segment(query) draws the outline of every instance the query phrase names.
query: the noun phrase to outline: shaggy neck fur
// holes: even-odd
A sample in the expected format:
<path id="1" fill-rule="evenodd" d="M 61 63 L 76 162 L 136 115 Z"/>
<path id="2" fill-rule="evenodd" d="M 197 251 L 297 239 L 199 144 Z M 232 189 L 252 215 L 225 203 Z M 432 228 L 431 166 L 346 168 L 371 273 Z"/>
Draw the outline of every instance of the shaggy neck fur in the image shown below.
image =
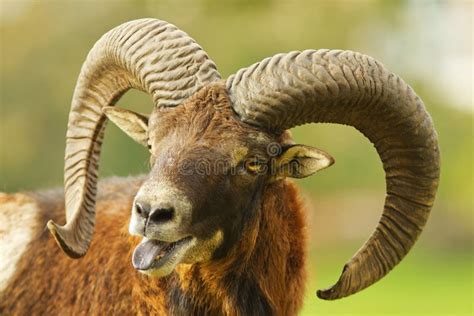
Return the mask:
<path id="1" fill-rule="evenodd" d="M 131 267 L 130 254 L 137 241 L 126 237 L 126 228 L 134 189 L 141 181 L 120 180 L 101 185 L 103 194 L 98 197 L 98 223 L 94 241 L 87 256 L 79 260 L 72 260 L 63 255 L 48 235 L 38 232 L 38 239 L 34 241 L 17 266 L 17 272 L 9 286 L 0 296 L 0 314 L 56 314 L 60 313 L 113 314 L 155 314 L 187 315 L 192 314 L 221 315 L 295 315 L 302 304 L 305 276 L 305 234 L 303 213 L 296 188 L 290 182 L 282 181 L 271 184 L 264 191 L 260 206 L 252 220 L 246 224 L 239 241 L 225 257 L 203 264 L 181 265 L 167 278 L 155 279 L 139 274 Z M 38 204 L 45 217 L 55 214 L 64 214 L 61 206 L 64 201 L 56 200 Z M 119 213 L 106 212 L 113 209 L 119 209 Z"/>

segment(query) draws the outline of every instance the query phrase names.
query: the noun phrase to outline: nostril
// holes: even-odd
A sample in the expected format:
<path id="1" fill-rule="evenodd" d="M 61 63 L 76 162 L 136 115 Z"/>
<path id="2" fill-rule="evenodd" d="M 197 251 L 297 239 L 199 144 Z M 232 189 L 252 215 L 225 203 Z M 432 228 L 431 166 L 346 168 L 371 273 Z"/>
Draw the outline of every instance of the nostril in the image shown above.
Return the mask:
<path id="1" fill-rule="evenodd" d="M 147 217 L 149 213 L 149 209 L 151 209 L 146 204 L 138 202 L 136 202 L 135 205 L 135 209 L 137 214 L 143 217 Z"/>
<path id="2" fill-rule="evenodd" d="M 150 216 L 149 221 L 151 221 L 157 223 L 164 223 L 172 220 L 174 216 L 174 208 L 168 208 L 166 209 L 157 209 L 152 212 Z"/>

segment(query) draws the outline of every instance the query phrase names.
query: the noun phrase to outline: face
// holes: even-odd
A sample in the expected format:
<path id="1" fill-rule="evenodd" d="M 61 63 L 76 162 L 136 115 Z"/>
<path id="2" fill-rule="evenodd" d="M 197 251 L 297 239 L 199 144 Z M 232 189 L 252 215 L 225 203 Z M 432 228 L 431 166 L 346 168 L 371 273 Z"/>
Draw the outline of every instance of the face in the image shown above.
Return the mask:
<path id="1" fill-rule="evenodd" d="M 135 113 L 119 109 L 111 109 L 106 112 L 107 116 L 116 123 L 129 135 L 150 149 L 151 172 L 136 195 L 129 228 L 130 233 L 144 238 L 135 250 L 132 261 L 137 270 L 155 276 L 166 276 L 180 263 L 194 263 L 216 259 L 226 254 L 238 240 L 243 227 L 255 213 L 261 202 L 260 198 L 267 184 L 285 177 L 304 177 L 330 165 L 334 161 L 325 153 L 309 146 L 293 145 L 288 132 L 279 135 L 257 129 L 240 121 L 232 109 L 224 89 L 220 87 L 212 87 L 202 90 L 184 104 L 175 108 L 155 108 L 148 119 Z"/>

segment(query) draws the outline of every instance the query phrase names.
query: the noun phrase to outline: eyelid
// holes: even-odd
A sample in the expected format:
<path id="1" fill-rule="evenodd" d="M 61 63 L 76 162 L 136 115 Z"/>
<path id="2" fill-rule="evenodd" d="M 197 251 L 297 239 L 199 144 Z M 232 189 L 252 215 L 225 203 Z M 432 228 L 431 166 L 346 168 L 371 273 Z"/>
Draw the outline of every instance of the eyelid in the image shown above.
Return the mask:
<path id="1" fill-rule="evenodd" d="M 244 166 L 246 170 L 252 173 L 257 173 L 262 171 L 267 162 L 264 160 L 257 157 L 254 157 L 244 160 Z"/>
<path id="2" fill-rule="evenodd" d="M 252 157 L 248 158 L 244 161 L 257 164 L 261 164 L 262 165 L 267 163 L 267 160 L 263 158 L 257 157 Z"/>

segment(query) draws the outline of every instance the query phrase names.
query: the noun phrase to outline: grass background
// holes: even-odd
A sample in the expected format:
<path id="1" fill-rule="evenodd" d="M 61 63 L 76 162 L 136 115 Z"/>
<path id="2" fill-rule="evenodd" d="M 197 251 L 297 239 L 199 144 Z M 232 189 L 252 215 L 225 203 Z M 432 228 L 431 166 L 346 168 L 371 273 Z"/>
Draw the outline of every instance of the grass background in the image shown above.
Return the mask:
<path id="1" fill-rule="evenodd" d="M 425 231 L 409 256 L 383 280 L 359 294 L 338 301 L 326 302 L 316 298 L 315 291 L 335 283 L 343 265 L 367 238 L 378 221 L 384 198 L 383 170 L 373 147 L 362 135 L 350 127 L 329 125 L 309 125 L 293 129 L 296 141 L 324 149 L 336 158 L 336 165 L 313 177 L 298 181 L 304 192 L 309 211 L 309 277 L 303 315 L 473 315 L 473 201 L 472 138 L 473 134 L 472 85 L 472 3 L 468 1 L 269 1 L 70 1 L 0 0 L 0 191 L 28 190 L 62 184 L 64 140 L 70 100 L 80 67 L 93 43 L 106 31 L 127 20 L 144 17 L 157 17 L 177 25 L 197 40 L 215 61 L 223 77 L 273 54 L 309 48 L 335 48 L 359 51 L 375 57 L 408 82 L 422 98 L 433 118 L 439 135 L 442 158 L 442 175 L 437 202 Z M 110 124 L 107 130 L 101 162 L 101 176 L 135 174 L 147 171 L 147 152 L 131 141 Z M 148 96 L 132 90 L 117 105 L 148 113 L 151 103 Z"/>

